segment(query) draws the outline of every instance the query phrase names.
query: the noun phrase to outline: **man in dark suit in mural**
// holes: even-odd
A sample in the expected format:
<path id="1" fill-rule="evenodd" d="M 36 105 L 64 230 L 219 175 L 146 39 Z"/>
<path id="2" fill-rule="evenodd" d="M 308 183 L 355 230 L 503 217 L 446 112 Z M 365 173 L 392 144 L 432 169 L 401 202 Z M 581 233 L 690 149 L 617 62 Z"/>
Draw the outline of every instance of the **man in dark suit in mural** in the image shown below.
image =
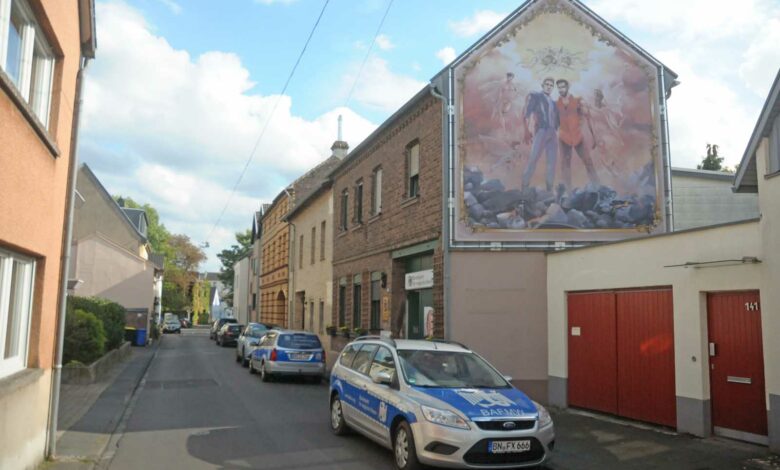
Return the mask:
<path id="1" fill-rule="evenodd" d="M 548 77 L 542 81 L 542 91 L 528 93 L 523 111 L 524 134 L 524 141 L 527 145 L 532 142 L 532 147 L 528 163 L 522 177 L 522 190 L 528 188 L 535 172 L 537 163 L 543 151 L 546 155 L 546 187 L 548 191 L 552 190 L 555 176 L 558 142 L 557 131 L 560 125 L 559 113 L 555 102 L 550 96 L 555 84 L 554 78 Z M 533 133 L 530 131 L 533 126 Z"/>

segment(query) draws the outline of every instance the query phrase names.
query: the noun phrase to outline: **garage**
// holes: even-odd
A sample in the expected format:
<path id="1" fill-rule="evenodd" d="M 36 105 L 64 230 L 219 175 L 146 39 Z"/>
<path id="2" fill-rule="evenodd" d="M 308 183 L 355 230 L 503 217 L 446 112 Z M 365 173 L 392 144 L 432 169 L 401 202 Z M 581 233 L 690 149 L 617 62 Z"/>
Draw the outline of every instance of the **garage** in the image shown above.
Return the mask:
<path id="1" fill-rule="evenodd" d="M 674 362 L 673 311 L 672 290 L 668 288 L 568 293 L 568 400 L 570 406 L 613 414 L 633 419 L 672 427 L 676 426 L 676 410 Z"/>

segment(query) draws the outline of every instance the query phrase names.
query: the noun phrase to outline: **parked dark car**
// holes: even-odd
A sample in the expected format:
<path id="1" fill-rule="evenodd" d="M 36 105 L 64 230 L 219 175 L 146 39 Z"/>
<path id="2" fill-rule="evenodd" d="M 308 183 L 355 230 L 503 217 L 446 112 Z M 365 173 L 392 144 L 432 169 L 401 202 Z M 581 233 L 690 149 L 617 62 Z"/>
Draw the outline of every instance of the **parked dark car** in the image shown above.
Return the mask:
<path id="1" fill-rule="evenodd" d="M 237 323 L 237 320 L 234 318 L 221 318 L 214 321 L 211 327 L 210 334 L 210 339 L 216 340 L 217 336 L 217 332 L 227 323 Z"/>
<path id="2" fill-rule="evenodd" d="M 233 323 L 226 323 L 217 333 L 216 344 L 223 347 L 231 345 L 234 346 L 237 344 L 237 340 L 243 331 L 244 325 Z"/>

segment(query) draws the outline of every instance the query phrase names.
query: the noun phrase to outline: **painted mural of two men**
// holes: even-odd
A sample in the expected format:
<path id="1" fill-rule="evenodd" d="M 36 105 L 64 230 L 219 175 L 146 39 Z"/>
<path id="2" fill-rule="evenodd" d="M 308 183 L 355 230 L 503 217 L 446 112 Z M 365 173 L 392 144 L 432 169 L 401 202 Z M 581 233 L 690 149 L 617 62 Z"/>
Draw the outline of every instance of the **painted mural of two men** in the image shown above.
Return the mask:
<path id="1" fill-rule="evenodd" d="M 576 152 L 586 169 L 590 182 L 596 186 L 600 182 L 582 132 L 582 124 L 583 120 L 587 123 L 594 145 L 596 141 L 588 109 L 581 97 L 575 97 L 569 93 L 570 84 L 567 80 L 548 77 L 541 82 L 542 91 L 528 93 L 523 111 L 524 142 L 532 145 L 528 163 L 522 177 L 522 189 L 528 188 L 535 173 L 537 164 L 544 151 L 546 158 L 545 182 L 547 191 L 552 191 L 554 184 L 558 151 L 560 150 L 562 159 L 561 164 L 563 183 L 568 191 L 572 191 L 571 166 L 572 153 Z M 558 89 L 558 99 L 554 101 L 551 95 L 554 87 Z M 529 123 L 534 127 L 532 132 Z"/>

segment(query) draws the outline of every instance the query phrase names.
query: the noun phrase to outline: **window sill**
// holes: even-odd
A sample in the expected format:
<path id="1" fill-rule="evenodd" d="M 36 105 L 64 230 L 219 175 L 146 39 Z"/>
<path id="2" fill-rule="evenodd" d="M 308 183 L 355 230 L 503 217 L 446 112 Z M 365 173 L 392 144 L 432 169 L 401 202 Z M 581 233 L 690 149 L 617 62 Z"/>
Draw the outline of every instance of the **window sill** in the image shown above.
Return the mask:
<path id="1" fill-rule="evenodd" d="M 370 217 L 367 221 L 368 224 L 371 224 L 380 219 L 382 214 L 381 212 L 378 213 Z"/>
<path id="2" fill-rule="evenodd" d="M 60 152 L 55 142 L 49 133 L 33 112 L 29 105 L 23 98 L 6 72 L 0 69 L 0 89 L 4 90 L 11 100 L 17 107 L 55 159 L 60 156 Z"/>
<path id="3" fill-rule="evenodd" d="M 343 237 L 347 235 L 349 231 L 348 229 L 343 229 L 335 236 L 338 238 Z"/>
<path id="4" fill-rule="evenodd" d="M 0 398 L 9 396 L 15 392 L 32 384 L 39 380 L 44 373 L 43 369 L 29 368 L 28 369 L 24 369 L 5 377 L 0 378 Z"/>
<path id="5" fill-rule="evenodd" d="M 771 179 L 777 176 L 780 176 L 780 170 L 764 175 L 764 179 L 766 180 Z"/>
<path id="6" fill-rule="evenodd" d="M 403 202 L 402 200 L 401 207 L 403 208 L 408 207 L 415 204 L 419 202 L 420 198 L 419 199 L 419 195 L 416 196 L 407 198 Z"/>
<path id="7" fill-rule="evenodd" d="M 354 232 L 360 230 L 364 227 L 364 223 L 360 222 L 352 226 L 349 230 L 350 232 Z"/>

